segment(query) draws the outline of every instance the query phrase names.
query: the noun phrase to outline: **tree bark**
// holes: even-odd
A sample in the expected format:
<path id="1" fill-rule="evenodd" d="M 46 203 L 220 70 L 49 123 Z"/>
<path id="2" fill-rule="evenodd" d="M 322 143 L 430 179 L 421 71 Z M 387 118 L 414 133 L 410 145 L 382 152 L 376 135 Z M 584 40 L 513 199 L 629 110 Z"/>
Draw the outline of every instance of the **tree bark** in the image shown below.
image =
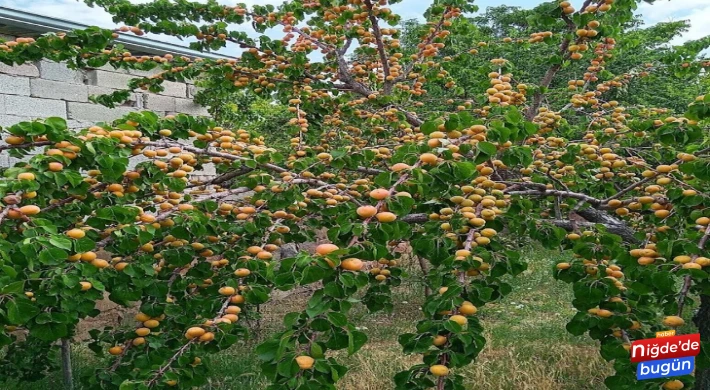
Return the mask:
<path id="1" fill-rule="evenodd" d="M 424 289 L 425 297 L 431 295 L 431 290 L 429 286 L 426 282 L 426 278 L 428 274 L 429 271 L 428 266 L 425 259 L 420 256 L 414 255 L 412 255 L 416 257 L 421 269 L 424 280 L 425 278 L 424 285 Z"/>
<path id="2" fill-rule="evenodd" d="M 280 258 L 283 259 L 294 257 L 298 254 L 298 248 L 296 244 L 292 243 L 287 243 L 281 247 Z"/>
<path id="3" fill-rule="evenodd" d="M 710 346 L 710 295 L 700 295 L 700 305 L 699 309 L 694 316 L 693 320 L 699 331 L 701 341 Z M 705 390 L 710 389 L 710 369 L 706 368 L 704 370 L 696 369 L 695 376 L 695 390 Z"/>
<path id="4" fill-rule="evenodd" d="M 640 240 L 634 236 L 636 232 L 622 221 L 616 218 L 607 212 L 593 208 L 588 208 L 576 211 L 577 214 L 589 222 L 602 224 L 606 226 L 608 231 L 619 236 L 626 242 L 636 244 L 641 244 Z"/>
<path id="5" fill-rule="evenodd" d="M 71 357 L 71 346 L 70 341 L 67 337 L 61 340 L 61 359 L 63 379 L 64 383 L 65 389 L 69 390 L 73 390 L 73 379 Z"/>
<path id="6" fill-rule="evenodd" d="M 621 237 L 623 241 L 633 244 L 640 244 L 640 241 L 634 236 L 634 232 L 629 228 L 622 225 L 604 224 L 609 233 L 615 234 Z M 592 227 L 598 223 L 603 224 L 602 222 L 586 222 L 582 221 L 560 220 L 553 220 L 552 223 L 557 226 L 569 231 L 573 231 L 575 228 L 586 227 Z"/>

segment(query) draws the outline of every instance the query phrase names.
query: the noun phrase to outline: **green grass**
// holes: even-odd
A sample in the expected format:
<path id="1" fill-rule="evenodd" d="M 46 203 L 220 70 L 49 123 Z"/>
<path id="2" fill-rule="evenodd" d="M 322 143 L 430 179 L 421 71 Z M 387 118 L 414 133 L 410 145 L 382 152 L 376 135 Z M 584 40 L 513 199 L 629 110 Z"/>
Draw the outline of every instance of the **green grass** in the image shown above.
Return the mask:
<path id="1" fill-rule="evenodd" d="M 552 264 L 569 255 L 537 249 L 527 249 L 524 254 L 529 264 L 528 270 L 510 281 L 514 291 L 502 301 L 484 306 L 477 315 L 485 328 L 487 345 L 475 363 L 463 370 L 469 389 L 552 389 L 587 390 L 604 388 L 603 378 L 612 372 L 611 365 L 603 361 L 599 355 L 597 345 L 587 337 L 570 336 L 565 329 L 566 322 L 573 315 L 571 286 L 553 279 L 550 273 Z M 404 356 L 396 340 L 398 334 L 413 330 L 416 323 L 421 317 L 419 306 L 423 298 L 423 286 L 410 283 L 396 289 L 394 295 L 395 309 L 393 313 L 368 314 L 365 310 L 355 309 L 350 316 L 369 335 L 369 341 L 361 351 L 349 357 L 343 352 L 334 355 L 351 369 L 338 385 L 339 389 L 356 390 L 392 389 L 394 374 L 420 361 L 420 356 Z M 284 301 L 265 305 L 259 338 L 236 345 L 212 358 L 212 373 L 204 389 L 237 390 L 257 390 L 266 388 L 267 382 L 259 372 L 259 363 L 252 352 L 259 340 L 280 329 L 283 313 L 298 310 L 308 297 L 304 295 L 295 295 Z M 61 375 L 58 373 L 51 378 L 32 384 L 12 384 L 0 385 L 1 390 L 48 390 L 61 389 Z M 93 360 L 88 352 L 80 348 L 74 353 L 75 373 L 85 369 Z"/>

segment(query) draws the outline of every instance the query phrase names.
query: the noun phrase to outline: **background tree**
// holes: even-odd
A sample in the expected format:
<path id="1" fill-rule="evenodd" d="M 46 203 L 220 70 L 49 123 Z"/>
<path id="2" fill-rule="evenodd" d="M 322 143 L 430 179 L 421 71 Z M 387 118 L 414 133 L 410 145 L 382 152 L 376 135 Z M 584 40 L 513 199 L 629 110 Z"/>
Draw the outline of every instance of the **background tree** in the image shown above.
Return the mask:
<path id="1" fill-rule="evenodd" d="M 246 334 L 245 322 L 273 291 L 316 285 L 305 309 L 284 316 L 285 329 L 256 350 L 273 389 L 330 389 L 347 371 L 331 351 L 357 352 L 368 339 L 347 317 L 354 304 L 374 311 L 392 309 L 391 288 L 402 282 L 400 243 L 407 242 L 430 266 L 425 280 L 430 290 L 415 332 L 397 336 L 405 354 L 420 354 L 422 361 L 394 377 L 398 389 L 463 389 L 463 379 L 456 369 L 472 363 L 484 346 L 483 325 L 475 315 L 478 308 L 511 292 L 505 276 L 519 274 L 527 267 L 516 248 L 506 247 L 497 232 L 532 237 L 548 247 L 567 249 L 574 255 L 555 266 L 554 277 L 573 284 L 575 314 L 567 331 L 599 340 L 601 356 L 614 363 L 616 373 L 605 381 L 611 389 L 708 388 L 708 265 L 706 244 L 710 234 L 707 120 L 710 115 L 710 94 L 695 96 L 683 114 L 667 107 L 643 107 L 610 98 L 639 77 L 623 66 L 617 75 L 608 69 L 619 47 L 617 39 L 633 20 L 634 0 L 585 1 L 578 10 L 568 2 L 543 4 L 519 23 L 530 41 L 488 33 L 470 48 L 460 44 L 485 29 L 462 18 L 475 8 L 463 0 L 436 1 L 428 10 L 416 47 L 403 37 L 387 0 L 291 1 L 277 7 L 159 1 L 134 5 L 129 0 L 89 1 L 110 11 L 126 32 L 196 36 L 195 49 L 217 49 L 234 43 L 245 51 L 235 60 L 194 60 L 169 56 L 137 57 L 111 43 L 115 32 L 93 28 L 0 44 L 0 60 L 11 65 L 46 58 L 71 64 L 164 70 L 159 75 L 133 79 L 126 90 L 94 99 L 108 105 L 126 98 L 131 89 L 161 90 L 163 80 L 201 79 L 215 94 L 206 98 L 251 106 L 251 95 L 287 106 L 289 146 L 271 145 L 256 131 L 224 128 L 211 119 L 136 113 L 74 133 L 58 118 L 17 124 L 6 129 L 4 151 L 18 157 L 40 153 L 3 171 L 1 228 L 0 344 L 29 352 L 20 362 L 0 365 L 8 376 L 30 372 L 19 368 L 50 356 L 58 339 L 70 337 L 80 319 L 97 314 L 95 303 L 107 291 L 112 302 L 140 306 L 134 329 L 93 329 L 90 348 L 109 362 L 82 381 L 89 388 L 142 389 L 160 387 L 189 388 L 205 384 L 210 355 L 230 346 Z M 704 346 L 696 375 L 638 382 L 628 354 L 631 341 L 654 336 L 655 331 L 683 326 L 698 295 L 702 296 L 696 319 Z M 704 44 L 698 40 L 636 65 L 683 82 L 696 78 L 709 63 L 698 55 Z M 284 244 L 311 241 L 324 229 L 330 242 L 309 253 L 284 254 Z M 237 26 L 248 25 L 259 33 L 276 26 L 284 28 L 284 39 L 251 38 Z M 204 183 L 189 179 L 204 163 L 216 163 L 221 176 Z M 537 78 L 527 53 L 548 59 Z M 215 111 L 230 121 L 242 114 L 219 104 Z M 481 57 L 467 72 L 456 62 Z M 139 154 L 149 159 L 130 168 L 129 161 Z M 100 249 L 112 253 L 111 260 L 98 257 Z M 567 91 L 571 76 L 577 89 Z"/>
<path id="2" fill-rule="evenodd" d="M 531 10 L 507 6 L 489 7 L 480 16 L 458 19 L 457 31 L 451 35 L 441 54 L 455 59 L 444 66 L 458 82 L 458 97 L 468 99 L 481 93 L 489 87 L 485 63 L 494 58 L 517 58 L 514 64 L 525 64 L 514 70 L 518 80 L 542 80 L 551 60 L 559 56 L 558 49 L 552 45 L 538 45 L 535 37 L 541 31 L 556 34 L 563 33 L 566 27 L 562 20 L 553 18 L 555 6 L 550 3 L 544 3 Z M 686 111 L 688 101 L 704 91 L 702 83 L 707 83 L 707 74 L 694 72 L 686 74 L 678 74 L 675 67 L 668 68 L 663 64 L 672 63 L 680 58 L 695 58 L 710 46 L 710 39 L 706 37 L 675 46 L 670 43 L 689 29 L 688 21 L 663 22 L 644 28 L 642 19 L 638 16 L 621 25 L 615 43 L 615 56 L 608 59 L 601 74 L 608 78 L 612 75 L 634 74 L 641 77 L 635 77 L 623 88 L 618 88 L 609 93 L 609 98 L 628 106 L 662 107 L 670 109 L 677 114 Z M 545 95 L 551 107 L 565 107 L 569 102 L 569 91 L 578 91 L 584 84 L 583 76 L 587 71 L 588 63 L 578 62 L 559 71 L 549 87 L 550 91 Z M 404 22 L 403 35 L 404 51 L 408 53 L 415 50 L 421 31 L 427 27 L 414 20 Z M 451 91 L 434 87 L 429 94 L 432 101 L 444 102 L 451 97 Z M 487 43 L 486 50 L 479 50 L 479 44 Z M 645 68 L 656 65 L 654 71 L 648 72 Z M 475 54 L 465 55 L 472 47 Z"/>

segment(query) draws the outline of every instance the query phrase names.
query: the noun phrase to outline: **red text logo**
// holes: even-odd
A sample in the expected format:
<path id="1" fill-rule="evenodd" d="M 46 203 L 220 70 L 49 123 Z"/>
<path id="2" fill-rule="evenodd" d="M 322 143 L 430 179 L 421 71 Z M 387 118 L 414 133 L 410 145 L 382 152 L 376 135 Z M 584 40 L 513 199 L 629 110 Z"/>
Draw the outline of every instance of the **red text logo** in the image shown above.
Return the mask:
<path id="1" fill-rule="evenodd" d="M 667 337 L 639 340 L 633 342 L 631 348 L 631 361 L 635 363 L 652 360 L 669 359 L 682 357 L 697 356 L 700 351 L 700 334 L 695 334 Z"/>

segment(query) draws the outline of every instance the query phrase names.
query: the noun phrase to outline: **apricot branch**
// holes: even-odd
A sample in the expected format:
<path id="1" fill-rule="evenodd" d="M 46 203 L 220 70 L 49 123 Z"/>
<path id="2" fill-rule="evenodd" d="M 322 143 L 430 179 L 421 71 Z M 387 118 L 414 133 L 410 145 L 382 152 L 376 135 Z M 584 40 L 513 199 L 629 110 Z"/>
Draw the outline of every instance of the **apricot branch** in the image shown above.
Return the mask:
<path id="1" fill-rule="evenodd" d="M 685 300 L 690 290 L 692 283 L 692 276 L 687 274 L 684 278 L 683 285 L 680 291 L 678 298 L 678 307 L 677 316 L 682 316 Z M 707 242 L 710 237 L 710 224 L 705 229 L 701 238 L 697 246 L 701 252 L 705 250 L 705 246 Z M 698 257 L 698 255 L 693 255 L 691 261 L 694 262 Z"/>

